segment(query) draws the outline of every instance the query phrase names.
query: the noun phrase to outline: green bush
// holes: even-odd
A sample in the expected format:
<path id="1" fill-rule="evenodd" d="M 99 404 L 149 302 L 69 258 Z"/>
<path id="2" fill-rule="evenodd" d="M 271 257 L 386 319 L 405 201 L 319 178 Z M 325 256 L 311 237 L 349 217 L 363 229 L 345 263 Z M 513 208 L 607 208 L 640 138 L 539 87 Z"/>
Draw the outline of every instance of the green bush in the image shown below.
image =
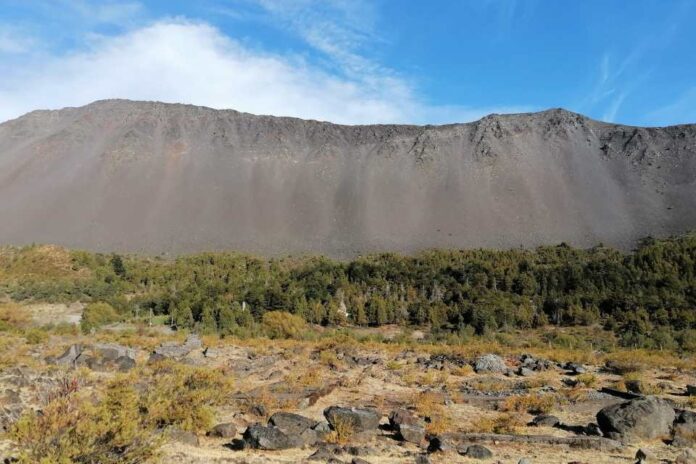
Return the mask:
<path id="1" fill-rule="evenodd" d="M 300 317 L 284 311 L 273 311 L 267 312 L 263 315 L 262 323 L 265 333 L 271 338 L 299 338 L 306 328 L 306 322 Z"/>
<path id="2" fill-rule="evenodd" d="M 122 318 L 112 306 L 107 303 L 99 302 L 87 305 L 83 312 L 81 322 L 81 328 L 84 333 L 88 333 L 95 329 L 111 323 L 119 322 Z"/>
<path id="3" fill-rule="evenodd" d="M 36 329 L 31 329 L 25 332 L 24 336 L 28 343 L 32 345 L 36 345 L 44 342 L 48 340 L 49 336 L 46 331 L 41 329 L 35 328 Z"/>

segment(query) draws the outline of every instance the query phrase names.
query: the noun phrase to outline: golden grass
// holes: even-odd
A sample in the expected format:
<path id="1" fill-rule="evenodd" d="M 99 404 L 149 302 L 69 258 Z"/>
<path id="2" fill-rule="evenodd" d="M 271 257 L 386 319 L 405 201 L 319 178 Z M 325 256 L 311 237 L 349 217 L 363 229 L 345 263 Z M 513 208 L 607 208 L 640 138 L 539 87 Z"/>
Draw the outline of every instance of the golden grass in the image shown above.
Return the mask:
<path id="1" fill-rule="evenodd" d="M 528 395 L 517 395 L 511 396 L 502 401 L 498 409 L 503 412 L 526 412 L 532 414 L 548 413 L 558 404 L 558 399 L 555 395 L 549 394 L 530 394 Z"/>

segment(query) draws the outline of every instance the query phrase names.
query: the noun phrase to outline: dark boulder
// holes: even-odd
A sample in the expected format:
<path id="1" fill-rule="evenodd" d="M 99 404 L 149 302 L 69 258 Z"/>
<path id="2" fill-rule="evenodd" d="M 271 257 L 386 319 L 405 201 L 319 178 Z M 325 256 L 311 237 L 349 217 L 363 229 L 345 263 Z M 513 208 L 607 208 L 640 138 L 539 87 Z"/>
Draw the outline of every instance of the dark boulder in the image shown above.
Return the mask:
<path id="1" fill-rule="evenodd" d="M 419 423 L 419 419 L 410 411 L 402 408 L 392 411 L 389 416 L 389 421 L 390 425 L 393 430 L 397 430 L 398 426 L 403 424 L 412 425 Z"/>
<path id="2" fill-rule="evenodd" d="M 257 424 L 249 427 L 244 432 L 243 437 L 246 444 L 252 448 L 264 450 L 281 450 L 293 447 L 293 444 L 289 437 L 277 428 L 273 427 L 264 426 Z"/>
<path id="3" fill-rule="evenodd" d="M 269 419 L 269 425 L 275 426 L 277 428 L 287 435 L 299 435 L 309 429 L 313 429 L 319 422 L 300 415 L 286 412 L 275 412 Z"/>
<path id="4" fill-rule="evenodd" d="M 533 418 L 530 425 L 534 426 L 553 427 L 557 426 L 560 422 L 559 418 L 555 416 L 547 414 L 540 414 Z"/>
<path id="5" fill-rule="evenodd" d="M 421 444 L 425 439 L 425 429 L 421 425 L 413 424 L 401 424 L 397 426 L 398 436 L 402 441 L 404 441 L 417 444 Z"/>
<path id="6" fill-rule="evenodd" d="M 474 369 L 477 373 L 488 372 L 501 373 L 506 372 L 508 368 L 504 360 L 500 356 L 493 354 L 487 354 L 477 358 L 474 364 Z"/>
<path id="7" fill-rule="evenodd" d="M 603 434 L 609 438 L 618 440 L 627 438 L 648 439 L 666 438 L 670 436 L 672 431 L 672 425 L 675 419 L 675 411 L 667 401 L 654 397 L 646 397 L 632 400 L 622 403 L 608 406 L 599 411 L 597 415 L 597 422 Z"/>
<path id="8" fill-rule="evenodd" d="M 476 444 L 472 445 L 469 445 L 459 450 L 458 453 L 470 458 L 477 459 L 489 459 L 493 457 L 493 453 L 489 449 L 481 445 Z"/>
<path id="9" fill-rule="evenodd" d="M 136 362 L 133 358 L 126 356 L 119 356 L 114 362 L 115 365 L 120 372 L 126 372 L 136 367 Z"/>
<path id="10" fill-rule="evenodd" d="M 378 428 L 381 417 L 379 413 L 374 409 L 360 408 L 348 408 L 337 406 L 332 406 L 324 410 L 324 415 L 332 428 L 336 429 L 337 424 L 345 424 L 351 426 L 354 433 L 359 433 L 374 430 Z"/>
<path id="11" fill-rule="evenodd" d="M 209 436 L 221 438 L 232 438 L 236 436 L 237 432 L 236 426 L 231 423 L 222 423 L 217 425 L 209 432 Z"/>

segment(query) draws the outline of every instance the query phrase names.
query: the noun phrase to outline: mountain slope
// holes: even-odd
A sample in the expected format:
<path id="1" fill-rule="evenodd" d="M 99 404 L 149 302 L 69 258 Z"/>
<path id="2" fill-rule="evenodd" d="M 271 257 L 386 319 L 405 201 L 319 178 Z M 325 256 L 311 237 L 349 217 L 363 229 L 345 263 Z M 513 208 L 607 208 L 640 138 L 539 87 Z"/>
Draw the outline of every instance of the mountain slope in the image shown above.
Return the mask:
<path id="1" fill-rule="evenodd" d="M 34 112 L 0 125 L 0 243 L 47 242 L 88 249 L 174 253 L 216 249 L 231 249 L 269 254 L 307 252 L 344 256 L 373 251 L 410 251 L 431 247 L 516 247 L 564 241 L 583 247 L 601 242 L 625 247 L 644 235 L 667 235 L 696 227 L 696 125 L 643 129 L 602 123 L 562 110 L 513 115 L 492 115 L 473 123 L 441 126 L 376 125 L 372 126 L 343 126 L 320 122 L 263 116 L 184 105 L 108 100 L 77 108 Z"/>

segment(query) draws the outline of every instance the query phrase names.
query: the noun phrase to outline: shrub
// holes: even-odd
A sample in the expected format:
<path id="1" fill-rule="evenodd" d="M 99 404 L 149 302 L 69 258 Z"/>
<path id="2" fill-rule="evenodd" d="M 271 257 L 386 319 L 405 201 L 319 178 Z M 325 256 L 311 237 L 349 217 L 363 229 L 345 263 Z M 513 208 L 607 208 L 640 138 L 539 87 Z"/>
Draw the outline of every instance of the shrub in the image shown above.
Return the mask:
<path id="1" fill-rule="evenodd" d="M 531 414 L 549 413 L 557 403 L 557 399 L 553 394 L 541 395 L 537 394 L 533 395 L 511 396 L 507 398 L 500 404 L 499 409 L 505 412 L 527 412 Z"/>
<path id="2" fill-rule="evenodd" d="M 12 328 L 19 328 L 24 327 L 30 323 L 30 316 L 27 311 L 17 304 L 11 303 L 9 304 L 0 304 L 0 330 L 8 330 Z"/>
<path id="3" fill-rule="evenodd" d="M 112 306 L 107 303 L 98 302 L 96 303 L 90 303 L 84 310 L 82 315 L 81 324 L 82 331 L 85 333 L 89 333 L 93 330 L 108 324 L 114 323 L 120 321 L 121 317 Z"/>
<path id="4" fill-rule="evenodd" d="M 304 319 L 299 316 L 283 311 L 270 311 L 263 314 L 262 322 L 265 332 L 269 337 L 274 339 L 281 338 L 287 339 L 292 338 L 297 338 L 302 334 L 306 327 L 306 323 Z"/>
<path id="5" fill-rule="evenodd" d="M 48 340 L 48 335 L 45 330 L 39 329 L 29 329 L 24 335 L 26 340 L 28 344 L 35 345 L 42 343 Z"/>
<path id="6" fill-rule="evenodd" d="M 149 393 L 146 397 L 144 407 L 147 411 L 149 420 L 158 427 L 175 426 L 183 430 L 198 432 L 208 430 L 212 424 L 214 417 L 212 406 L 221 404 L 227 400 L 227 395 L 231 392 L 232 382 L 222 371 L 205 368 L 195 368 L 166 361 L 157 364 L 151 375 L 155 382 L 149 389 Z"/>
<path id="7" fill-rule="evenodd" d="M 579 383 L 583 384 L 586 388 L 591 388 L 596 385 L 596 384 L 598 380 L 597 376 L 591 373 L 584 373 L 577 376 L 576 379 Z"/>
<path id="8" fill-rule="evenodd" d="M 102 464 L 133 463 L 143 462 L 153 457 L 159 444 L 153 429 L 147 425 L 146 417 L 140 407 L 137 393 L 132 386 L 132 380 L 125 378 L 118 378 L 110 383 L 96 404 L 76 389 L 67 390 L 55 395 L 42 410 L 40 414 L 32 411 L 23 415 L 12 428 L 9 435 L 17 445 L 19 463 L 26 464 L 42 463 L 49 464 L 98 463 Z"/>
<path id="9" fill-rule="evenodd" d="M 334 421 L 332 426 L 333 430 L 332 431 L 327 438 L 328 443 L 342 444 L 346 444 L 350 439 L 353 435 L 355 431 L 352 421 L 346 418 L 341 416 L 337 416 Z"/>

